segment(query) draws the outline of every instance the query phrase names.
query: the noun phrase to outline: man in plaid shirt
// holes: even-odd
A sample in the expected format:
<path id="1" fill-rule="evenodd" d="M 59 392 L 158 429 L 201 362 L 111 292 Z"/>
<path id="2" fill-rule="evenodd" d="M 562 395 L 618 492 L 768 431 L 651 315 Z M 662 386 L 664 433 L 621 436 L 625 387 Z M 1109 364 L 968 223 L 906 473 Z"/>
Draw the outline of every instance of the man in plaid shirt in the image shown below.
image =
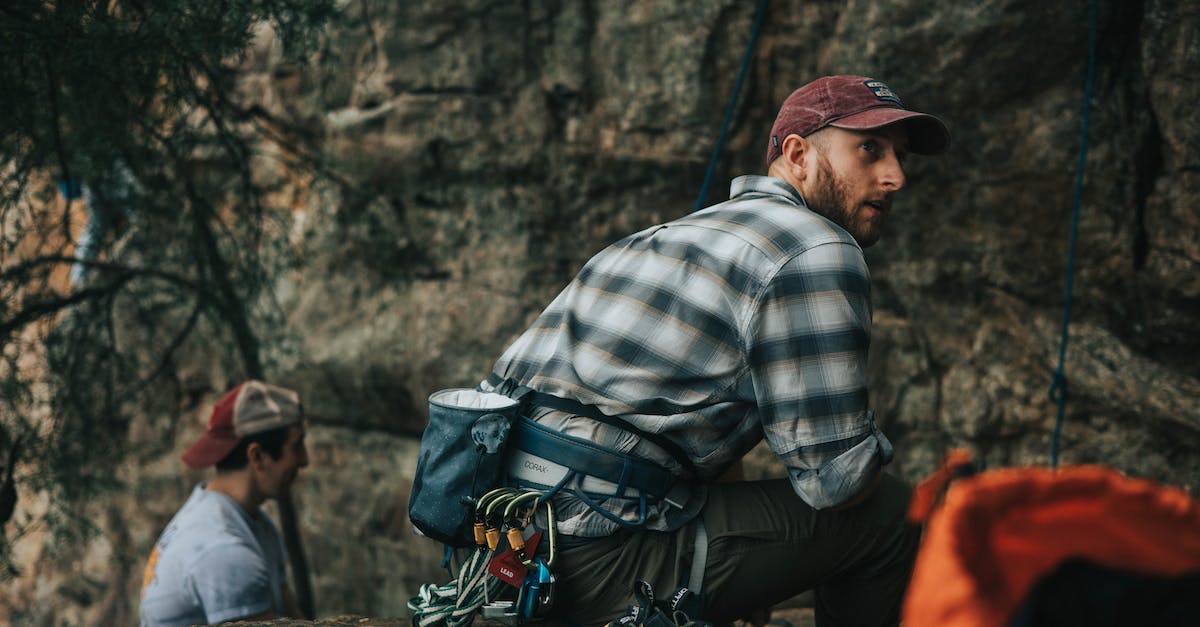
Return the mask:
<path id="1" fill-rule="evenodd" d="M 579 623 L 596 623 L 619 614 L 632 600 L 631 583 L 639 578 L 668 593 L 685 581 L 693 560 L 697 521 L 702 521 L 708 538 L 703 581 L 706 620 L 727 622 L 814 588 L 818 625 L 895 625 L 919 535 L 904 520 L 909 487 L 881 470 L 892 459 L 892 447 L 868 409 L 867 358 L 871 324 L 870 281 L 862 250 L 878 241 L 895 193 L 905 185 L 904 162 L 908 153 L 937 154 L 947 148 L 950 135 L 939 118 L 909 110 L 883 82 L 863 76 L 823 77 L 793 92 L 782 105 L 767 143 L 768 176 L 743 176 L 733 180 L 730 201 L 629 236 L 598 253 L 498 361 L 493 373 L 539 392 L 588 404 L 682 450 L 685 462 L 641 434 L 568 412 L 536 407 L 530 417 L 543 426 L 658 464 L 681 478 L 676 496 L 649 503 L 614 496 L 585 499 L 567 489 L 557 493 L 559 544 L 557 613 Z M 787 479 L 732 483 L 714 481 L 764 438 L 787 468 Z"/>

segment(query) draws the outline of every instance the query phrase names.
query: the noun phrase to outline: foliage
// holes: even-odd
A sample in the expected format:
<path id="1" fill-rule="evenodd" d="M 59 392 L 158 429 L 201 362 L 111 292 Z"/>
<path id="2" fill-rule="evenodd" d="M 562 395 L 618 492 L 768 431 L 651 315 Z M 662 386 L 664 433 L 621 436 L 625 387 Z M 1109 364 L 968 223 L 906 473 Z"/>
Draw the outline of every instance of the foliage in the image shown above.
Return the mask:
<path id="1" fill-rule="evenodd" d="M 263 376 L 262 346 L 278 326 L 267 280 L 288 264 L 287 213 L 271 196 L 284 178 L 260 173 L 303 170 L 311 166 L 305 147 L 284 140 L 305 134 L 246 100 L 237 81 L 256 37 L 269 27 L 287 59 L 304 64 L 336 9 L 332 0 L 234 0 L 180 3 L 167 0 L 9 0 L 0 5 L 0 48 L 7 54 L 0 71 L 0 148 L 0 406 L 0 470 L 21 455 L 16 481 L 50 494 L 49 520 L 57 520 L 65 533 L 85 528 L 78 504 L 116 485 L 113 468 L 127 453 L 131 415 L 160 416 L 157 432 L 168 429 L 189 388 L 178 358 L 185 346 L 208 353 L 233 377 Z M 98 232 L 99 255 L 81 260 L 74 258 L 85 200 L 109 225 Z M 75 262 L 87 275 L 72 283 L 65 276 Z M 68 196 L 88 193 L 68 211 Z"/>

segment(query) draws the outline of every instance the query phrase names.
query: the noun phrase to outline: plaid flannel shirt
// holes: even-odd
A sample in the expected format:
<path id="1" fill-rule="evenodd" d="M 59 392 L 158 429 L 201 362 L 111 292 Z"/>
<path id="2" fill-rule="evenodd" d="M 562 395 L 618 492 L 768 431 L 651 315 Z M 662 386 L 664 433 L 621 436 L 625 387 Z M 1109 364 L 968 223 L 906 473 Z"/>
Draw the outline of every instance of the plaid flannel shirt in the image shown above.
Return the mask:
<path id="1" fill-rule="evenodd" d="M 684 512 L 652 503 L 645 527 L 668 530 L 683 525 L 704 503 L 703 483 L 714 478 L 764 438 L 784 464 L 798 497 L 817 509 L 836 505 L 857 494 L 892 457 L 891 445 L 875 425 L 868 407 L 867 358 L 871 321 L 869 274 L 860 248 L 849 233 L 807 208 L 792 186 L 776 178 L 743 175 L 732 182 L 731 200 L 627 237 L 596 254 L 496 364 L 493 372 L 542 392 L 583 402 L 679 444 L 696 466 L 699 482 Z M 533 418 L 556 429 L 678 470 L 680 465 L 656 445 L 609 425 L 544 409 Z M 617 527 L 566 495 L 560 504 L 560 532 L 582 536 L 608 535 Z M 628 520 L 637 520 L 637 502 L 613 498 L 604 507 Z"/>

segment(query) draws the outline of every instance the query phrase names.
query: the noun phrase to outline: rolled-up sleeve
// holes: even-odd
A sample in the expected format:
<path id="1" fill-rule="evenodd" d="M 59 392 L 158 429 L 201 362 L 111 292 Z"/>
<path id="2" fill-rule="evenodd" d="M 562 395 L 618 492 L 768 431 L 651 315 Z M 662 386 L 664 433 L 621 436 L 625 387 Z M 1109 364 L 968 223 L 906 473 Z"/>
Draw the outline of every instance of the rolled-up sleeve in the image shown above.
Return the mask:
<path id="1" fill-rule="evenodd" d="M 758 298 L 747 336 L 750 373 L 767 443 L 786 465 L 794 490 L 807 503 L 818 510 L 847 501 L 863 489 L 891 456 L 891 444 L 876 427 L 868 407 L 867 362 L 871 325 L 869 273 L 859 247 L 840 241 L 815 245 L 783 263 Z"/>

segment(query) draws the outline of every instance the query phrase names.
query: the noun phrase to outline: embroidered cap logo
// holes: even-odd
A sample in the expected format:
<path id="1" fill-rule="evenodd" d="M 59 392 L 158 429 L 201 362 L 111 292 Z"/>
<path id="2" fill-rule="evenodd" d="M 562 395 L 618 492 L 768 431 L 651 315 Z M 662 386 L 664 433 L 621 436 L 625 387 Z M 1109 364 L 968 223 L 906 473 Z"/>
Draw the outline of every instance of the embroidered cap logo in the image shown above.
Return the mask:
<path id="1" fill-rule="evenodd" d="M 878 100 L 894 102 L 901 107 L 905 107 L 898 95 L 889 88 L 886 84 L 881 81 L 875 80 L 868 80 L 863 83 L 875 96 Z"/>

